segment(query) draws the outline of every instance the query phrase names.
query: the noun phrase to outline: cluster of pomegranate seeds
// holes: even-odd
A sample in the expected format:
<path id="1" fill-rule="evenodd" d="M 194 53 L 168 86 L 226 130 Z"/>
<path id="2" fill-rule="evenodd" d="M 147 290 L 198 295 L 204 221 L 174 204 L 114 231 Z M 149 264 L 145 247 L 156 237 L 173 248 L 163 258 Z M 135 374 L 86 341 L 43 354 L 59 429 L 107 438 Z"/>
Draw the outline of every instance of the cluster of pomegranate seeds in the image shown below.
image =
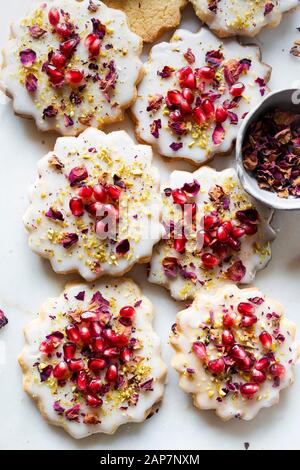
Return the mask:
<path id="1" fill-rule="evenodd" d="M 42 381 L 55 379 L 57 387 L 63 388 L 70 380 L 74 386 L 74 400 L 78 401 L 79 396 L 89 408 L 98 408 L 102 406 L 104 397 L 111 390 L 119 389 L 124 390 L 127 381 L 130 386 L 135 383 L 135 394 L 142 390 L 143 378 L 139 384 L 139 379 L 132 377 L 126 378 L 126 371 L 141 358 L 134 358 L 134 352 L 138 347 L 139 341 L 132 336 L 134 329 L 134 320 L 137 313 L 135 307 L 128 305 L 121 307 L 118 316 L 113 317 L 110 312 L 109 303 L 98 291 L 92 298 L 87 310 L 77 311 L 75 316 L 72 312 L 68 313 L 70 320 L 63 331 L 56 331 L 48 335 L 41 343 L 39 349 L 42 355 L 41 360 L 43 367 L 40 371 Z M 55 408 L 57 412 L 62 413 L 56 402 Z M 125 398 L 130 404 L 130 396 Z M 49 363 L 45 366 L 48 359 Z"/>
<path id="2" fill-rule="evenodd" d="M 217 210 L 209 212 L 204 216 L 203 223 L 203 229 L 197 232 L 197 236 L 202 238 L 203 242 L 203 246 L 199 255 L 202 267 L 206 270 L 212 270 L 217 267 L 221 267 L 223 263 L 228 261 L 232 256 L 240 251 L 241 247 L 241 239 L 246 236 L 251 236 L 257 234 L 259 219 L 259 214 L 255 208 L 251 207 L 249 209 L 236 211 L 235 215 L 229 220 L 225 210 L 220 214 Z M 185 185 L 184 187 L 165 191 L 166 197 L 172 197 L 173 203 L 181 206 L 183 210 L 182 229 L 185 223 L 184 216 L 188 213 L 191 217 L 192 223 L 196 222 L 197 206 L 193 199 L 199 192 L 200 184 L 197 189 L 197 192 L 189 193 L 189 188 Z M 180 254 L 184 254 L 187 241 L 186 235 L 179 235 L 177 231 L 171 241 L 175 250 Z M 224 203 L 226 196 L 221 187 L 215 187 L 210 192 L 210 196 L 216 200 L 222 198 Z M 163 265 L 166 264 L 169 271 L 170 265 L 163 260 Z M 223 195 L 214 196 L 217 191 Z M 231 277 L 231 272 L 229 272 L 227 277 Z M 181 232 L 186 234 L 186 229 Z M 192 227 L 196 230 L 196 226 Z"/>
<path id="3" fill-rule="evenodd" d="M 208 371 L 219 380 L 224 381 L 227 385 L 222 389 L 225 394 L 239 390 L 241 395 L 251 399 L 260 389 L 260 385 L 269 380 L 274 381 L 274 386 L 278 386 L 280 380 L 285 374 L 285 367 L 276 359 L 274 351 L 279 337 L 264 330 L 257 334 L 255 326 L 259 319 L 256 314 L 257 308 L 256 299 L 250 299 L 246 302 L 240 302 L 234 309 L 233 305 L 228 309 L 223 308 L 222 325 L 215 327 L 214 315 L 211 315 L 210 325 L 205 325 L 203 329 L 203 335 L 199 336 L 200 340 L 193 343 L 192 350 Z M 217 358 L 211 359 L 209 353 L 211 349 L 207 345 L 214 345 L 215 350 L 218 354 Z M 245 374 L 249 380 L 243 383 L 237 383 L 236 374 L 239 374 L 245 379 Z M 230 387 L 234 381 L 234 387 Z M 281 338 L 281 342 L 285 340 Z"/>
<path id="4" fill-rule="evenodd" d="M 247 72 L 251 66 L 251 61 L 244 59 L 239 61 L 233 59 L 226 61 L 221 51 L 208 51 L 206 55 L 206 64 L 199 68 L 192 66 L 195 62 L 195 56 L 190 48 L 184 56 L 189 65 L 176 71 L 171 67 L 166 66 L 158 74 L 163 81 L 176 74 L 178 88 L 168 90 L 166 96 L 158 95 L 149 97 L 148 112 L 158 111 L 164 101 L 168 111 L 169 120 L 168 124 L 171 131 L 179 137 L 191 131 L 190 122 L 194 126 L 206 126 L 214 123 L 215 127 L 212 136 L 213 143 L 218 146 L 224 140 L 225 131 L 222 125 L 229 118 L 232 124 L 237 124 L 238 116 L 230 110 L 236 107 L 245 90 L 245 85 L 239 81 L 241 74 Z M 220 101 L 221 96 L 224 92 L 219 90 L 222 74 L 224 74 L 224 83 L 231 99 Z M 151 123 L 151 131 L 155 138 L 159 138 L 159 127 L 154 125 L 158 120 Z M 173 143 L 170 147 L 176 152 L 182 147 Z"/>

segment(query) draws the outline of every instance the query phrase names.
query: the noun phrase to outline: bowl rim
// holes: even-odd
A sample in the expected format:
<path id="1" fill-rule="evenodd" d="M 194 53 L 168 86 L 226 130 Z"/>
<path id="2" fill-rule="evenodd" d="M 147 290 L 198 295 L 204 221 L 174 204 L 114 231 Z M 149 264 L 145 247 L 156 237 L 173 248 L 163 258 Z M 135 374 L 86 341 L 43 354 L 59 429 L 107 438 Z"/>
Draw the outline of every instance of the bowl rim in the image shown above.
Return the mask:
<path id="1" fill-rule="evenodd" d="M 287 198 L 281 198 L 275 193 L 259 188 L 256 180 L 246 169 L 243 164 L 242 153 L 242 146 L 248 127 L 254 118 L 260 111 L 267 101 L 272 100 L 274 97 L 279 96 L 284 93 L 291 93 L 298 91 L 300 96 L 300 89 L 293 87 L 288 87 L 274 90 L 266 95 L 257 106 L 248 113 L 239 129 L 236 141 L 236 157 L 237 173 L 243 187 L 247 193 L 264 204 L 275 209 L 282 210 L 300 210 L 300 198 L 295 198 L 291 197 Z"/>

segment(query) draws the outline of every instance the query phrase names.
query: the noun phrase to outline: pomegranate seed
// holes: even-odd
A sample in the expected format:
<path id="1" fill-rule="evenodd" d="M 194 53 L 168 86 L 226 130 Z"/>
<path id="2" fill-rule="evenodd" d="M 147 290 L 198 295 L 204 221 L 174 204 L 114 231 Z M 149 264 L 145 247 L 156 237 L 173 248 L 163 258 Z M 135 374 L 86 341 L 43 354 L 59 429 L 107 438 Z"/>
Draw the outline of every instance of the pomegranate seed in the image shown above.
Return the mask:
<path id="1" fill-rule="evenodd" d="M 237 307 L 237 309 L 240 314 L 250 316 L 254 315 L 255 311 L 255 307 L 251 303 L 245 302 L 240 302 Z"/>
<path id="2" fill-rule="evenodd" d="M 254 364 L 254 368 L 260 371 L 266 370 L 269 367 L 270 363 L 269 359 L 265 357 L 264 357 L 260 359 Z"/>
<path id="3" fill-rule="evenodd" d="M 177 76 L 181 87 L 183 88 L 187 88 L 194 89 L 196 85 L 196 81 L 194 73 L 191 67 L 184 67 L 177 72 Z"/>
<path id="4" fill-rule="evenodd" d="M 63 347 L 64 354 L 64 358 L 67 360 L 74 358 L 74 357 L 76 350 L 76 345 L 73 343 L 66 343 Z"/>
<path id="5" fill-rule="evenodd" d="M 257 383 L 261 383 L 265 382 L 266 378 L 266 374 L 265 373 L 254 368 L 252 371 L 251 377 L 253 381 Z"/>
<path id="6" fill-rule="evenodd" d="M 95 230 L 96 234 L 100 237 L 106 237 L 108 229 L 107 224 L 101 221 L 97 221 L 95 225 Z"/>
<path id="7" fill-rule="evenodd" d="M 94 337 L 98 337 L 100 336 L 102 332 L 102 328 L 99 322 L 98 321 L 96 322 L 92 322 L 90 326 L 90 331 L 92 336 Z"/>
<path id="8" fill-rule="evenodd" d="M 206 115 L 200 106 L 198 106 L 194 108 L 193 113 L 193 117 L 197 124 L 201 126 L 201 125 L 205 123 L 207 118 Z"/>
<path id="9" fill-rule="evenodd" d="M 215 71 L 213 67 L 207 66 L 203 66 L 205 67 L 202 67 L 197 70 L 197 74 L 200 78 L 208 80 L 210 80 L 214 79 L 215 75 Z"/>
<path id="10" fill-rule="evenodd" d="M 174 249 L 179 253 L 184 253 L 185 249 L 186 242 L 186 238 L 184 237 L 180 238 L 178 238 L 174 240 Z"/>
<path id="11" fill-rule="evenodd" d="M 237 316 L 234 312 L 226 312 L 223 316 L 223 325 L 228 328 L 231 328 L 235 324 Z"/>
<path id="12" fill-rule="evenodd" d="M 194 95 L 192 91 L 191 92 L 190 88 L 184 88 L 182 91 L 182 95 L 185 100 L 190 104 L 193 103 L 194 99 Z"/>
<path id="13" fill-rule="evenodd" d="M 76 192 L 78 196 L 86 200 L 90 199 L 92 197 L 93 193 L 93 188 L 90 186 L 86 185 L 77 189 Z"/>
<path id="14" fill-rule="evenodd" d="M 46 71 L 47 74 L 51 83 L 55 84 L 53 85 L 58 85 L 63 83 L 64 79 L 64 74 L 55 67 L 52 65 L 48 65 Z"/>
<path id="15" fill-rule="evenodd" d="M 217 226 L 215 225 L 219 225 L 219 221 L 220 223 L 218 216 L 214 215 L 207 215 L 205 216 L 204 217 L 204 226 L 205 230 L 212 229 L 210 228 Z"/>
<path id="16" fill-rule="evenodd" d="M 201 259 L 203 264 L 206 269 L 212 269 L 217 266 L 218 266 L 220 261 L 218 257 L 209 253 L 204 253 L 201 255 Z"/>
<path id="17" fill-rule="evenodd" d="M 194 342 L 192 348 L 197 357 L 201 360 L 204 361 L 207 359 L 207 355 L 206 348 L 205 344 L 202 342 Z"/>
<path id="18" fill-rule="evenodd" d="M 276 364 L 271 365 L 270 370 L 270 374 L 271 372 L 272 376 L 281 378 L 282 377 L 284 376 L 285 372 L 285 368 L 282 364 L 278 363 L 274 363 Z"/>
<path id="19" fill-rule="evenodd" d="M 259 339 L 263 347 L 267 349 L 271 349 L 272 345 L 272 338 L 270 334 L 266 331 L 264 331 L 259 335 Z"/>
<path id="20" fill-rule="evenodd" d="M 258 230 L 257 225 L 253 224 L 243 224 L 242 227 L 244 230 L 246 235 L 254 235 Z"/>
<path id="21" fill-rule="evenodd" d="M 245 231 L 244 228 L 240 227 L 233 227 L 231 234 L 233 238 L 240 238 L 245 235 Z"/>
<path id="22" fill-rule="evenodd" d="M 112 204 L 104 204 L 102 207 L 104 215 L 110 218 L 114 221 L 117 222 L 119 219 L 119 211 L 117 207 Z"/>
<path id="23" fill-rule="evenodd" d="M 48 17 L 49 21 L 52 26 L 56 26 L 59 23 L 60 19 L 60 14 L 57 8 L 54 7 L 49 10 Z"/>
<path id="24" fill-rule="evenodd" d="M 245 85 L 243 83 L 239 82 L 231 86 L 230 90 L 229 90 L 231 95 L 235 97 L 237 96 L 241 96 L 245 89 Z"/>
<path id="25" fill-rule="evenodd" d="M 134 318 L 135 314 L 136 314 L 136 310 L 131 306 L 125 306 L 121 308 L 120 312 L 120 316 L 126 318 L 130 318 L 130 319 Z"/>
<path id="26" fill-rule="evenodd" d="M 99 358 L 94 358 L 89 360 L 88 365 L 89 369 L 93 371 L 97 371 L 102 370 L 106 367 L 106 363 L 105 359 Z"/>
<path id="27" fill-rule="evenodd" d="M 96 57 L 99 55 L 101 46 L 101 40 L 100 40 L 98 35 L 94 33 L 92 33 L 88 35 L 85 40 L 85 45 L 89 51 L 91 57 Z"/>
<path id="28" fill-rule="evenodd" d="M 91 407 L 96 408 L 100 407 L 101 406 L 103 402 L 102 399 L 96 397 L 88 394 L 85 399 L 86 399 L 86 404 Z"/>
<path id="29" fill-rule="evenodd" d="M 229 237 L 227 241 L 227 243 L 233 250 L 238 251 L 239 251 L 240 247 L 241 247 L 241 243 L 240 241 L 235 239 L 231 237 Z"/>
<path id="30" fill-rule="evenodd" d="M 234 344 L 235 341 L 234 336 L 231 331 L 227 330 L 225 330 L 222 334 L 222 344 L 226 346 Z"/>
<path id="31" fill-rule="evenodd" d="M 247 383 L 245 383 L 240 386 L 240 391 L 243 396 L 248 397 L 252 396 L 257 393 L 259 389 L 259 385 L 255 383 L 249 382 Z"/>
<path id="32" fill-rule="evenodd" d="M 239 368 L 246 371 L 250 370 L 251 366 L 252 366 L 252 362 L 249 356 L 247 356 L 242 360 L 237 360 Z"/>
<path id="33" fill-rule="evenodd" d="M 223 358 L 217 358 L 219 359 L 212 360 L 208 362 L 208 368 L 210 372 L 214 374 L 218 374 L 223 372 L 225 368 L 225 364 Z"/>
<path id="34" fill-rule="evenodd" d="M 230 235 L 231 229 L 228 224 L 224 223 L 217 229 L 217 239 L 222 242 L 223 242 L 227 241 Z"/>
<path id="35" fill-rule="evenodd" d="M 93 322 L 98 320 L 98 316 L 95 312 L 89 311 L 88 311 L 81 314 L 81 319 L 82 321 Z"/>
<path id="36" fill-rule="evenodd" d="M 100 379 L 93 379 L 89 382 L 88 387 L 89 391 L 93 394 L 96 394 L 101 390 L 102 384 Z"/>
<path id="37" fill-rule="evenodd" d="M 174 189 L 176 190 L 172 190 L 172 195 L 174 203 L 177 204 L 183 205 L 187 202 L 188 198 L 186 193 L 184 190 L 180 189 Z"/>
<path id="38" fill-rule="evenodd" d="M 124 363 L 129 362 L 132 358 L 132 351 L 129 349 L 124 349 L 120 354 L 120 361 Z"/>
<path id="39" fill-rule="evenodd" d="M 176 121 L 174 122 L 182 121 L 183 117 L 179 109 L 177 109 L 175 110 L 171 112 L 170 111 L 169 117 L 171 121 Z"/>
<path id="40" fill-rule="evenodd" d="M 108 185 L 107 187 L 107 191 L 110 198 L 114 200 L 118 200 L 120 197 L 122 191 L 121 190 L 121 189 L 114 185 Z"/>
<path id="41" fill-rule="evenodd" d="M 61 69 L 62 69 L 66 64 L 67 59 L 65 55 L 60 52 L 55 52 L 52 57 L 51 60 L 52 63 L 56 68 Z"/>
<path id="42" fill-rule="evenodd" d="M 118 377 L 118 373 L 116 365 L 110 365 L 107 370 L 106 373 L 105 377 L 107 381 L 107 382 L 112 383 L 116 382 L 116 381 Z"/>
<path id="43" fill-rule="evenodd" d="M 71 359 L 68 364 L 69 368 L 72 372 L 78 372 L 84 369 L 84 363 L 82 359 Z"/>
<path id="44" fill-rule="evenodd" d="M 214 116 L 215 111 L 214 110 L 214 106 L 210 100 L 206 99 L 205 99 L 201 105 L 203 110 L 205 114 L 208 119 L 212 119 Z"/>
<path id="45" fill-rule="evenodd" d="M 103 206 L 100 202 L 95 202 L 89 205 L 88 205 L 87 209 L 90 214 L 94 216 L 102 210 Z"/>
<path id="46" fill-rule="evenodd" d="M 115 347 L 109 347 L 111 348 L 106 348 L 103 353 L 103 356 L 108 359 L 117 357 L 119 354 L 119 350 Z"/>
<path id="47" fill-rule="evenodd" d="M 238 360 L 243 360 L 247 357 L 248 357 L 246 352 L 244 348 L 241 346 L 237 344 L 233 346 L 230 351 L 230 355 L 234 358 Z"/>
<path id="48" fill-rule="evenodd" d="M 68 367 L 66 362 L 62 361 L 55 366 L 53 370 L 53 376 L 58 380 L 64 380 L 68 375 Z"/>
<path id="49" fill-rule="evenodd" d="M 73 69 L 74 70 L 71 70 L 67 71 L 65 77 L 68 84 L 73 85 L 79 85 L 82 81 L 84 77 L 84 75 L 81 71 Z"/>
<path id="50" fill-rule="evenodd" d="M 87 375 L 84 371 L 80 371 L 76 380 L 76 383 L 78 390 L 83 391 L 85 391 L 87 387 L 88 380 L 87 379 Z"/>
<path id="51" fill-rule="evenodd" d="M 221 123 L 225 121 L 226 121 L 227 117 L 228 117 L 228 113 L 225 107 L 221 105 L 220 105 L 216 107 L 215 115 L 216 121 Z"/>
<path id="52" fill-rule="evenodd" d="M 180 110 L 183 115 L 190 114 L 192 112 L 192 108 L 190 104 L 184 99 L 182 98 L 180 105 Z"/>
<path id="53" fill-rule="evenodd" d="M 61 43 L 59 48 L 61 53 L 65 55 L 65 56 L 69 58 L 73 53 L 75 49 L 78 44 L 78 39 L 70 39 L 66 41 L 62 43 Z"/>
<path id="54" fill-rule="evenodd" d="M 124 347 L 128 345 L 129 339 L 125 334 L 116 334 L 113 339 L 112 341 L 114 345 L 120 348 Z"/>
<path id="55" fill-rule="evenodd" d="M 221 243 L 216 243 L 218 244 L 214 244 L 213 249 L 216 254 L 221 260 L 225 260 L 228 257 L 229 253 L 228 248 L 225 244 Z"/>
<path id="56" fill-rule="evenodd" d="M 55 30 L 57 34 L 66 39 L 70 37 L 72 33 L 72 30 L 68 24 L 64 23 L 60 23 L 56 25 Z"/>
<path id="57" fill-rule="evenodd" d="M 270 371 L 274 378 L 275 377 L 283 377 L 285 373 L 285 367 L 281 364 L 278 361 L 275 365 L 274 363 L 270 368 Z"/>
<path id="58" fill-rule="evenodd" d="M 83 215 L 84 213 L 84 205 L 82 199 L 77 197 L 74 197 L 70 200 L 69 205 L 70 209 L 72 213 L 75 217 L 79 217 Z"/>
<path id="59" fill-rule="evenodd" d="M 44 341 L 43 341 L 40 346 L 39 349 L 40 352 L 47 355 L 53 353 L 55 349 L 55 346 L 52 341 L 48 340 Z"/>
<path id="60" fill-rule="evenodd" d="M 106 339 L 111 342 L 113 342 L 116 335 L 116 333 L 110 328 L 108 328 L 103 330 L 103 334 Z"/>
<path id="61" fill-rule="evenodd" d="M 95 352 L 102 353 L 104 349 L 105 344 L 103 339 L 101 338 L 96 338 L 94 341 L 93 345 L 93 349 Z"/>
<path id="62" fill-rule="evenodd" d="M 181 102 L 182 97 L 180 92 L 176 90 L 171 90 L 169 91 L 168 91 L 166 100 L 167 106 L 171 107 L 174 106 L 179 106 Z"/>
<path id="63" fill-rule="evenodd" d="M 242 319 L 241 323 L 242 327 L 250 327 L 257 323 L 257 318 L 254 314 L 253 316 L 244 316 Z"/>
<path id="64" fill-rule="evenodd" d="M 75 343 L 78 343 L 80 340 L 80 335 L 79 330 L 77 326 L 73 324 L 69 324 L 66 328 L 66 333 L 69 340 Z"/>
<path id="65" fill-rule="evenodd" d="M 91 339 L 91 334 L 89 328 L 86 326 L 81 326 L 79 330 L 80 332 L 80 336 L 82 340 L 84 343 L 88 343 Z"/>

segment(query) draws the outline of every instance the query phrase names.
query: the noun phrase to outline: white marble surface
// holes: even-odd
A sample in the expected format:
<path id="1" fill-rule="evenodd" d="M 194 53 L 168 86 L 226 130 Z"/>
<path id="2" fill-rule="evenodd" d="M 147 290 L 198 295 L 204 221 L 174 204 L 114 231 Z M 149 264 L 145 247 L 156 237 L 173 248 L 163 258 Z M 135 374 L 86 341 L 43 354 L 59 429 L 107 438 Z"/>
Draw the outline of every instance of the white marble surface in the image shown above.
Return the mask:
<path id="1" fill-rule="evenodd" d="M 164 401 L 159 413 L 142 425 L 124 426 L 116 435 L 109 437 L 95 436 L 77 442 L 60 430 L 48 425 L 41 417 L 35 406 L 22 389 L 22 375 L 17 362 L 17 357 L 23 346 L 22 326 L 36 315 L 40 305 L 47 297 L 58 295 L 69 277 L 53 274 L 48 263 L 31 252 L 27 245 L 27 235 L 22 223 L 22 216 L 27 206 L 28 187 L 36 178 L 36 161 L 53 147 L 56 135 L 45 135 L 37 130 L 33 122 L 23 120 L 13 115 L 11 103 L 1 94 L 0 99 L 0 175 L 0 221 L 0 307 L 8 313 L 9 325 L 0 332 L 0 449 L 202 449 L 242 449 L 245 441 L 250 443 L 250 448 L 267 449 L 299 449 L 300 395 L 300 364 L 297 372 L 296 382 L 292 388 L 283 393 L 279 405 L 263 411 L 251 423 L 236 421 L 224 424 L 210 412 L 198 412 L 193 407 L 190 399 L 178 388 L 176 371 L 169 369 L 169 378 Z M 298 212 L 276 213 L 274 224 L 279 233 L 273 247 L 273 257 L 267 269 L 257 275 L 256 285 L 282 302 L 286 307 L 287 316 L 298 324 L 300 338 L 300 218 Z M 296 29 L 300 24 L 300 7 L 297 12 L 287 14 L 278 29 L 264 31 L 254 40 L 262 46 L 263 59 L 274 68 L 270 84 L 272 89 L 294 86 L 298 79 L 300 85 L 300 60 L 288 54 L 294 39 L 300 36 Z M 180 305 L 171 299 L 165 290 L 149 284 L 146 279 L 146 268 L 142 266 L 134 269 L 131 274 L 155 304 L 156 312 L 155 326 L 162 340 L 164 358 L 169 367 L 172 352 L 168 342 L 169 331 Z M 8 34 L 10 22 L 25 12 L 34 0 L 11 0 L 0 4 L 0 45 L 4 44 Z M 167 163 L 157 156 L 154 163 L 160 167 L 162 177 L 166 178 L 172 169 L 191 169 L 186 163 Z M 184 14 L 182 26 L 195 31 L 200 24 L 189 7 Z M 225 157 L 211 163 L 215 168 L 222 169 L 234 164 L 234 157 Z M 128 120 L 121 126 L 132 132 L 132 124 Z M 110 127 L 116 129 L 121 125 Z"/>

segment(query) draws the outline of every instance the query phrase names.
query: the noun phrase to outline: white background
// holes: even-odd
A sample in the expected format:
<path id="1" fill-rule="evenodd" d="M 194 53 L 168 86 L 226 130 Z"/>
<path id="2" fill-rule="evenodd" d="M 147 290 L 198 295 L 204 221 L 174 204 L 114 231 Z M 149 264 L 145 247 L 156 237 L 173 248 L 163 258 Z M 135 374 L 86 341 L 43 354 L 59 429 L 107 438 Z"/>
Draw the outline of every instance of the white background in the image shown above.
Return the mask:
<path id="1" fill-rule="evenodd" d="M 22 375 L 16 359 L 23 346 L 22 327 L 35 316 L 41 303 L 48 297 L 58 295 L 69 277 L 57 275 L 51 271 L 50 266 L 29 250 L 27 243 L 27 235 L 22 223 L 22 217 L 27 205 L 28 188 L 36 176 L 36 162 L 54 146 L 55 135 L 45 135 L 37 130 L 34 123 L 14 116 L 11 104 L 4 96 L 0 94 L 0 308 L 6 311 L 10 324 L 0 332 L 0 449 L 243 449 L 245 442 L 249 442 L 252 449 L 300 449 L 300 371 L 298 366 L 296 382 L 291 388 L 282 393 L 280 404 L 270 409 L 264 410 L 251 422 L 234 421 L 224 424 L 211 412 L 200 412 L 193 408 L 191 400 L 178 386 L 176 373 L 170 367 L 171 349 L 168 343 L 170 328 L 181 305 L 170 299 L 166 290 L 146 283 L 146 266 L 135 268 L 131 274 L 141 285 L 155 305 L 156 311 L 155 327 L 162 340 L 163 357 L 169 367 L 169 378 L 163 403 L 159 412 L 145 423 L 125 426 L 113 436 L 96 435 L 80 441 L 73 440 L 63 430 L 48 425 L 40 415 L 33 402 L 22 390 Z M 276 214 L 274 223 L 279 235 L 273 245 L 273 257 L 268 267 L 257 276 L 256 285 L 282 302 L 286 307 L 287 316 L 298 324 L 300 338 L 300 221 L 299 212 Z M 274 68 L 270 84 L 272 89 L 290 86 L 300 79 L 300 59 L 289 55 L 289 50 L 293 42 L 300 34 L 296 29 L 300 24 L 300 6 L 298 11 L 287 14 L 279 27 L 274 30 L 267 30 L 251 41 L 261 44 L 263 60 Z M 4 44 L 9 32 L 9 24 L 20 15 L 24 15 L 34 0 L 9 0 L 0 4 L 0 46 Z M 175 168 L 192 169 L 185 163 L 170 164 L 155 156 L 155 163 L 161 170 L 163 179 Z M 190 7 L 186 11 L 181 25 L 196 32 L 200 24 Z M 221 170 L 234 164 L 234 158 L 224 157 L 211 164 Z M 128 120 L 122 126 L 132 132 L 132 124 Z"/>

